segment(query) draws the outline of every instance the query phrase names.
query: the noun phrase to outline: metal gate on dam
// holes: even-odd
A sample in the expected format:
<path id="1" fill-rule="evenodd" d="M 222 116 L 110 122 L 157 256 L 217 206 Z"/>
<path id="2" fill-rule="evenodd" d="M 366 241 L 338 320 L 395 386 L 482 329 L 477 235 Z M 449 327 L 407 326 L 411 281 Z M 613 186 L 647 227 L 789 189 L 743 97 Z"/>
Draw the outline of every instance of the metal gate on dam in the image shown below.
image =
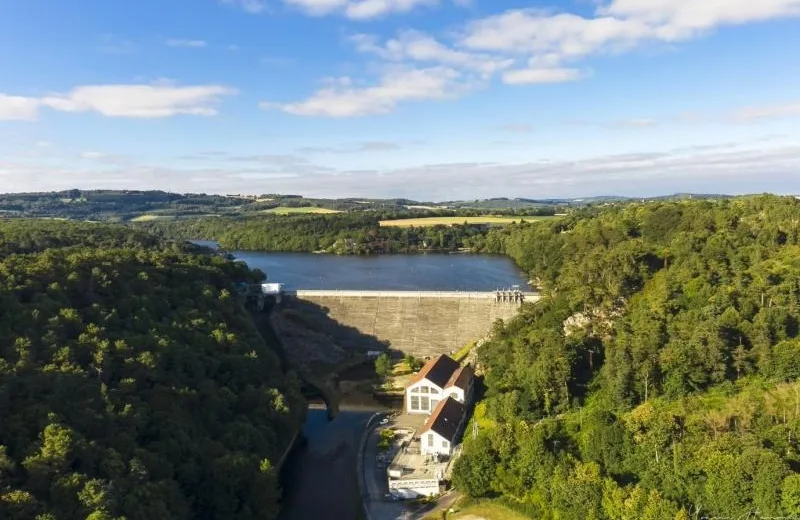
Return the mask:
<path id="1" fill-rule="evenodd" d="M 522 302 L 535 302 L 539 300 L 539 294 L 518 291 L 465 292 L 453 291 L 379 291 L 300 290 L 286 293 L 287 296 L 310 302 L 325 309 L 329 317 L 343 325 L 355 328 L 362 333 L 390 343 L 392 349 L 418 356 L 432 356 L 457 350 L 470 342 L 484 337 L 497 319 L 508 320 L 516 315 Z"/>

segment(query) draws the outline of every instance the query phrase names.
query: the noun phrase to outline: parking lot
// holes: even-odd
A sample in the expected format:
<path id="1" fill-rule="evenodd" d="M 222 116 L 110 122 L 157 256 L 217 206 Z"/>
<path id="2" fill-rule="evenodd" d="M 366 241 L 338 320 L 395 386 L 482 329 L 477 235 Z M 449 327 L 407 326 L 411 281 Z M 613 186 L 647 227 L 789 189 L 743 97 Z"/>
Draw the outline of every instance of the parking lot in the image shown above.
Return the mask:
<path id="1" fill-rule="evenodd" d="M 366 507 L 369 514 L 369 520 L 386 520 L 411 519 L 415 517 L 411 505 L 399 500 L 394 500 L 389 494 L 386 470 L 397 450 L 397 442 L 386 452 L 382 452 L 379 447 L 381 429 L 391 428 L 406 431 L 417 431 L 423 427 L 426 416 L 420 415 L 395 415 L 382 420 L 369 432 L 363 455 L 363 466 L 365 473 L 365 483 L 367 488 Z"/>

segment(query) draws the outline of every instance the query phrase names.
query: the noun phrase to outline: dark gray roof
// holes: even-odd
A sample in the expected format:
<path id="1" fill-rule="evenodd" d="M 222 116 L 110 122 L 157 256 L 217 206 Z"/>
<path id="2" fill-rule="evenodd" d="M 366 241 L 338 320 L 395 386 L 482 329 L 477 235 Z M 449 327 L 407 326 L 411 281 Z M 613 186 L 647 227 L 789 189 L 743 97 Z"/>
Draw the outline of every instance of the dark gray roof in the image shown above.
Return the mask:
<path id="1" fill-rule="evenodd" d="M 444 388 L 455 387 L 467 391 L 474 375 L 474 372 L 471 367 L 467 365 L 456 370 L 451 376 Z"/>
<path id="2" fill-rule="evenodd" d="M 429 361 L 425 365 L 409 384 L 413 384 L 423 379 L 427 379 L 441 388 L 445 388 L 445 386 L 453 374 L 459 367 L 459 363 L 446 355 L 441 355 Z"/>
<path id="3" fill-rule="evenodd" d="M 464 405 L 452 398 L 448 397 L 444 400 L 440 401 L 433 413 L 426 421 L 424 426 L 422 432 L 433 431 L 448 440 L 452 442 L 458 432 L 458 428 L 462 421 L 466 412 Z"/>

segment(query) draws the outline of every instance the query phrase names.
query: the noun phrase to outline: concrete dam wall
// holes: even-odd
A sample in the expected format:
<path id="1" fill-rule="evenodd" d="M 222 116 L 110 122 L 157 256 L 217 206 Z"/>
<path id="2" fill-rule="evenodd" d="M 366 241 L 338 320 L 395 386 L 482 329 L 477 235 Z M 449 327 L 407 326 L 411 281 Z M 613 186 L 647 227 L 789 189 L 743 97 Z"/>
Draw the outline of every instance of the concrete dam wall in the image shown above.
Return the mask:
<path id="1" fill-rule="evenodd" d="M 528 302 L 536 302 L 539 298 L 536 293 L 499 294 L 495 292 L 353 291 L 297 291 L 286 295 L 315 305 L 323 309 L 329 318 L 345 326 L 357 329 L 360 333 L 388 343 L 391 349 L 419 356 L 429 356 L 456 351 L 468 343 L 484 337 L 497 319 L 508 320 L 518 313 L 521 298 Z"/>

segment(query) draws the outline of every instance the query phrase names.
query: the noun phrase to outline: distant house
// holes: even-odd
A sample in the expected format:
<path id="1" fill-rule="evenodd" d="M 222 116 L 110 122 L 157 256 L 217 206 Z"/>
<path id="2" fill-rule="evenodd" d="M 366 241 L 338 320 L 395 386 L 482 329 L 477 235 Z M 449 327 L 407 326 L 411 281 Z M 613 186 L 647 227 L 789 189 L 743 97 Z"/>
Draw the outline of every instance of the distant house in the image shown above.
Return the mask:
<path id="1" fill-rule="evenodd" d="M 450 456 L 458 436 L 462 433 L 467 414 L 465 406 L 448 395 L 444 400 L 440 402 L 425 423 L 420 435 L 422 453 L 428 455 Z"/>
<path id="2" fill-rule="evenodd" d="M 267 296 L 276 296 L 282 294 L 284 287 L 283 283 L 261 283 L 261 289 L 262 293 Z"/>
<path id="3" fill-rule="evenodd" d="M 446 355 L 441 355 L 430 360 L 414 377 L 406 389 L 406 411 L 411 414 L 431 414 L 446 397 L 450 397 L 458 402 L 467 404 L 471 401 L 474 384 L 474 373 L 470 367 L 461 367 L 458 362 Z"/>

